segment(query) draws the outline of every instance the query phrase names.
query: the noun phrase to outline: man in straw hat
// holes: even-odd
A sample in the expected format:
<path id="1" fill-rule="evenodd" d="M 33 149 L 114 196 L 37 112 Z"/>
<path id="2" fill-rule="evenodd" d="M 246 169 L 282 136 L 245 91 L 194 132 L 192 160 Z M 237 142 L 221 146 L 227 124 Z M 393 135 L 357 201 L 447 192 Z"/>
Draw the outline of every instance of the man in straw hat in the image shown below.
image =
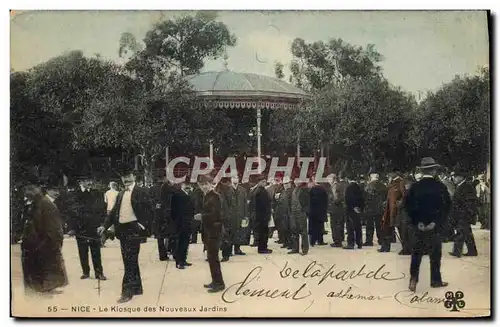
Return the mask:
<path id="1" fill-rule="evenodd" d="M 414 240 L 412 248 L 409 289 L 415 292 L 418 281 L 420 266 L 423 255 L 429 254 L 431 270 L 431 288 L 446 287 L 449 283 L 443 282 L 440 270 L 442 253 L 442 243 L 441 234 L 447 221 L 451 203 L 450 196 L 446 187 L 443 183 L 436 178 L 438 165 L 433 158 L 429 157 L 422 158 L 420 169 L 423 175 L 421 180 L 413 184 L 409 190 L 404 203 L 407 212 L 410 219 L 410 225 L 414 232 L 413 233 Z"/>
<path id="2" fill-rule="evenodd" d="M 207 260 L 209 264 L 212 280 L 209 284 L 205 284 L 204 287 L 207 288 L 209 293 L 219 292 L 225 289 L 225 284 L 223 279 L 219 257 L 219 251 L 221 244 L 223 231 L 222 204 L 220 195 L 214 190 L 213 177 L 211 176 L 201 175 L 197 184 L 204 194 L 204 196 L 201 213 L 195 215 L 195 219 L 202 222 L 204 236 L 202 238 L 205 244 L 207 252 Z"/>
<path id="3" fill-rule="evenodd" d="M 478 211 L 478 201 L 474 187 L 466 178 L 468 173 L 460 168 L 456 168 L 453 173 L 452 179 L 456 186 L 455 193 L 452 202 L 452 206 L 450 216 L 450 225 L 455 228 L 457 232 L 454 238 L 454 246 L 451 255 L 457 257 L 461 257 L 464 243 L 466 244 L 467 248 L 466 256 L 477 256 L 478 254 L 474 238 L 471 227 L 471 224 L 475 224 Z"/>

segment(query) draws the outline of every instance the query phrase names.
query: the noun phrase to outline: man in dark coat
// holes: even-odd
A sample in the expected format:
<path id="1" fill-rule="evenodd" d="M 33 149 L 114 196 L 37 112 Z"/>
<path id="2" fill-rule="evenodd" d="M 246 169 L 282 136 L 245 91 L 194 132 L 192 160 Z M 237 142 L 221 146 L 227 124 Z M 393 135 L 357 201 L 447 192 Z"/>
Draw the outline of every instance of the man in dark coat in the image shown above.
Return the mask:
<path id="1" fill-rule="evenodd" d="M 230 192 L 231 194 L 231 201 L 232 205 L 230 215 L 231 215 L 232 227 L 233 230 L 231 234 L 232 236 L 231 243 L 234 247 L 234 255 L 246 255 L 241 249 L 241 246 L 246 244 L 246 241 L 249 236 L 250 231 L 249 229 L 248 204 L 247 200 L 248 200 L 247 190 L 241 185 L 239 185 L 238 177 L 234 176 L 231 180 Z"/>
<path id="2" fill-rule="evenodd" d="M 44 196 L 38 186 L 30 185 L 25 188 L 25 196 L 28 202 L 27 218 L 24 227 L 21 248 L 21 258 L 25 289 L 28 293 L 31 291 L 45 293 L 54 291 L 60 287 L 66 286 L 68 282 L 64 261 L 62 255 L 63 238 L 64 238 L 61 218 L 58 209 L 53 203 L 56 197 L 51 191 L 48 196 Z"/>
<path id="3" fill-rule="evenodd" d="M 221 243 L 223 225 L 222 218 L 222 208 L 221 197 L 213 188 L 212 183 L 213 179 L 209 176 L 201 176 L 198 185 L 204 194 L 204 199 L 201 213 L 195 215 L 195 220 L 202 220 L 203 232 L 203 238 L 207 251 L 207 260 L 209 264 L 212 279 L 211 283 L 203 285 L 208 288 L 208 292 L 211 293 L 219 292 L 225 289 L 225 284 L 223 279 L 219 257 L 219 251 Z"/>
<path id="4" fill-rule="evenodd" d="M 191 196 L 191 186 L 186 182 L 182 182 L 179 189 L 175 190 L 172 196 L 172 218 L 175 224 L 177 237 L 177 244 L 175 257 L 176 261 L 176 269 L 184 269 L 192 264 L 187 262 L 187 255 L 191 234 L 191 226 L 194 219 L 194 210 L 195 212 L 194 202 Z"/>
<path id="5" fill-rule="evenodd" d="M 390 181 L 388 187 L 387 198 L 384 212 L 381 223 L 382 243 L 381 247 L 377 252 L 390 252 L 391 244 L 395 234 L 395 230 L 394 228 L 398 226 L 397 221 L 402 205 L 403 197 L 405 193 L 405 183 L 399 170 L 395 169 L 389 176 Z"/>
<path id="6" fill-rule="evenodd" d="M 467 173 L 460 169 L 456 169 L 454 172 L 453 180 L 457 186 L 452 200 L 452 204 L 450 216 L 450 224 L 457 232 L 454 241 L 454 246 L 451 255 L 457 257 L 461 257 L 464 243 L 465 242 L 467 249 L 465 256 L 477 256 L 478 254 L 477 249 L 472 231 L 471 226 L 476 223 L 476 219 L 478 212 L 478 201 L 474 187 L 471 183 L 466 180 Z"/>
<path id="7" fill-rule="evenodd" d="M 302 251 L 302 255 L 306 255 L 309 250 L 309 244 L 307 220 L 310 208 L 309 205 L 309 190 L 306 183 L 302 183 L 297 180 L 294 180 L 295 187 L 292 192 L 290 203 L 291 211 L 290 228 L 292 236 L 291 235 L 292 250 L 287 254 L 294 254 L 299 253 L 299 242 Z"/>
<path id="8" fill-rule="evenodd" d="M 259 242 L 259 238 L 258 240 L 259 234 L 257 228 L 258 225 L 256 221 L 256 214 L 255 195 L 258 189 L 258 183 L 256 180 L 252 180 L 252 182 L 247 184 L 249 188 L 248 195 L 249 199 L 248 200 L 248 210 L 250 218 L 250 225 L 249 227 L 253 236 L 253 241 L 251 245 L 249 246 L 253 247 L 257 247 Z"/>
<path id="9" fill-rule="evenodd" d="M 277 214 L 280 194 L 284 191 L 284 186 L 282 182 L 282 180 L 278 180 L 277 184 L 274 185 L 272 197 L 272 210 L 273 214 L 272 217 L 275 225 L 273 229 L 277 231 L 278 235 L 278 240 L 275 241 L 275 243 L 280 244 L 284 244 L 284 235 L 280 232 L 283 230 L 279 227 L 284 223 L 280 220 L 282 218 L 280 214 Z M 272 238 L 272 236 L 273 232 L 271 230 L 270 232 L 270 238 Z"/>
<path id="10" fill-rule="evenodd" d="M 200 188 L 199 188 L 197 184 L 193 185 L 193 189 L 191 195 L 193 199 L 195 209 L 195 213 L 200 213 L 203 203 L 203 199 L 204 195 Z M 197 244 L 198 242 L 198 235 L 201 231 L 201 221 L 196 221 L 198 220 L 193 219 L 191 233 L 191 238 L 190 243 L 193 244 Z"/>
<path id="11" fill-rule="evenodd" d="M 328 195 L 326 190 L 324 186 L 313 182 L 310 189 L 309 194 L 310 211 L 309 214 L 309 223 L 310 245 L 315 246 L 316 244 L 321 245 L 325 245 L 323 238 L 323 229 L 322 227 L 328 219 Z"/>
<path id="12" fill-rule="evenodd" d="M 272 253 L 272 250 L 268 249 L 269 229 L 269 222 L 271 218 L 272 208 L 272 203 L 271 198 L 269 192 L 265 189 L 266 182 L 266 178 L 263 174 L 258 177 L 258 184 L 254 192 L 255 218 L 256 227 L 255 229 L 258 235 L 258 254 L 267 254 Z"/>
<path id="13" fill-rule="evenodd" d="M 331 194 L 330 226 L 332 231 L 332 239 L 333 243 L 330 245 L 333 247 L 342 247 L 342 242 L 344 241 L 345 233 L 346 212 L 345 203 L 345 191 L 348 183 L 344 179 L 343 172 L 338 177 L 332 174 L 331 181 L 331 185 L 332 189 Z"/>
<path id="14" fill-rule="evenodd" d="M 175 190 L 174 186 L 167 180 L 161 187 L 159 198 L 158 200 L 153 199 L 156 210 L 155 211 L 155 236 L 157 240 L 158 252 L 160 261 L 165 261 L 169 260 L 169 253 L 175 256 L 177 240 L 176 230 L 172 215 L 172 197 Z"/>
<path id="15" fill-rule="evenodd" d="M 75 192 L 74 196 L 76 207 L 72 208 L 76 212 L 72 215 L 68 235 L 75 235 L 77 243 L 80 261 L 83 273 L 80 279 L 86 279 L 90 277 L 89 252 L 90 251 L 96 279 L 106 280 L 103 271 L 101 255 L 101 236 L 97 234 L 97 229 L 103 224 L 107 214 L 103 193 L 93 189 L 93 182 L 89 177 L 80 182 L 80 189 Z"/>
<path id="16" fill-rule="evenodd" d="M 346 218 L 347 240 L 347 245 L 342 248 L 347 249 L 354 249 L 354 243 L 358 244 L 357 245 L 358 249 L 362 249 L 362 240 L 361 219 L 361 215 L 364 208 L 364 201 L 363 192 L 360 187 L 355 181 L 351 179 L 348 185 L 345 190 Z"/>
<path id="17" fill-rule="evenodd" d="M 405 208 L 404 207 L 404 198 L 414 181 L 409 175 L 405 180 L 405 190 L 403 194 L 403 201 L 398 202 L 398 212 L 396 220 L 396 225 L 398 229 L 399 234 L 402 248 L 398 255 L 411 255 L 411 236 L 412 230 L 409 226 L 409 218 Z"/>
<path id="18" fill-rule="evenodd" d="M 291 195 L 293 190 L 291 187 L 291 182 L 289 178 L 285 178 L 283 181 L 283 188 L 281 192 L 277 195 L 277 199 L 276 210 L 274 216 L 277 218 L 276 221 L 279 222 L 278 231 L 283 240 L 282 248 L 291 248 L 292 244 L 291 241 L 290 218 L 291 220 Z"/>
<path id="19" fill-rule="evenodd" d="M 115 226 L 116 237 L 120 240 L 121 253 L 124 266 L 124 274 L 122 282 L 122 291 L 118 303 L 124 303 L 129 301 L 136 295 L 143 295 L 143 290 L 138 259 L 139 259 L 140 245 L 147 237 L 148 232 L 147 227 L 154 216 L 154 211 L 148 190 L 140 187 L 135 182 L 136 178 L 133 170 L 124 168 L 121 173 L 121 178 L 124 185 L 125 189 L 119 193 L 114 207 L 104 223 L 105 224 L 97 229 L 99 234 L 108 229 L 111 225 Z"/>
<path id="20" fill-rule="evenodd" d="M 366 223 L 366 240 L 363 246 L 373 246 L 373 239 L 374 233 L 375 231 L 379 245 L 381 245 L 382 236 L 381 231 L 381 221 L 384 209 L 383 203 L 386 199 L 387 193 L 387 188 L 379 179 L 379 174 L 373 171 L 370 175 L 370 182 L 366 185 L 365 192 L 366 199 L 365 200 L 365 210 L 364 214 Z"/>
<path id="21" fill-rule="evenodd" d="M 449 284 L 442 281 L 441 271 L 440 273 L 442 250 L 442 242 L 441 235 L 446 225 L 451 203 L 450 196 L 445 185 L 436 178 L 438 165 L 433 158 L 427 157 L 422 159 L 420 169 L 423 175 L 421 180 L 412 185 L 404 199 L 404 206 L 410 219 L 410 223 L 412 230 L 413 241 L 410 271 L 410 279 L 409 290 L 415 292 L 419 277 L 420 266 L 423 255 L 428 254 L 430 259 L 431 273 L 431 287 L 435 288 L 440 287 L 445 287 Z"/>
<path id="22" fill-rule="evenodd" d="M 216 188 L 216 192 L 221 196 L 223 229 L 223 232 L 221 244 L 222 259 L 221 262 L 225 262 L 229 260 L 229 259 L 232 254 L 232 240 L 234 228 L 234 219 L 231 213 L 232 213 L 234 205 L 233 201 L 235 200 L 232 193 L 230 183 L 230 179 L 226 177 L 221 180 L 218 184 Z"/>

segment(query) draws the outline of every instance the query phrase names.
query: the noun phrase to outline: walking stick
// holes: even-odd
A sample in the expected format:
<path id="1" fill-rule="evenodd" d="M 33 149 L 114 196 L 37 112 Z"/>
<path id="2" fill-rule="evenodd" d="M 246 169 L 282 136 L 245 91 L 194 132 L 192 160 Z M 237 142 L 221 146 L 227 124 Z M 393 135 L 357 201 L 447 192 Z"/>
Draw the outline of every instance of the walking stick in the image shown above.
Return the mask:
<path id="1" fill-rule="evenodd" d="M 394 232 L 394 233 L 399 241 L 400 241 L 401 244 L 403 244 L 403 243 L 399 234 L 398 233 L 397 229 L 395 227 Z"/>

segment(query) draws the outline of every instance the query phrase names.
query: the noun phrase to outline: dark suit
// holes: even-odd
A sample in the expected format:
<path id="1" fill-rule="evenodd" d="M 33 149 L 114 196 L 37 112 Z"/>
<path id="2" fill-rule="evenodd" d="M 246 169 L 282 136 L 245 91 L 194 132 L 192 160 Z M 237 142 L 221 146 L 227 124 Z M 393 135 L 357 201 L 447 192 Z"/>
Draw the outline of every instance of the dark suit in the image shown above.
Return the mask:
<path id="1" fill-rule="evenodd" d="M 89 249 L 90 251 L 95 273 L 97 275 L 103 274 L 103 270 L 101 258 L 101 239 L 97 232 L 98 227 L 100 227 L 104 221 L 106 216 L 106 205 L 104 201 L 104 197 L 102 193 L 95 190 L 91 190 L 81 191 L 81 189 L 75 192 L 74 197 L 74 201 L 71 205 L 71 209 L 66 206 L 63 210 L 69 217 L 69 229 L 75 232 L 78 248 L 80 261 L 82 269 L 84 275 L 89 275 L 90 271 L 89 260 Z M 68 210 L 71 210 L 72 214 L 67 214 Z"/>
<path id="2" fill-rule="evenodd" d="M 373 237 L 375 231 L 379 243 L 381 246 L 382 242 L 381 221 L 384 211 L 383 203 L 386 199 L 387 195 L 387 188 L 384 184 L 377 180 L 375 180 L 368 183 L 365 189 L 366 201 L 365 206 L 365 210 L 364 214 L 366 223 L 366 243 L 369 245 L 373 244 Z"/>
<path id="3" fill-rule="evenodd" d="M 355 212 L 354 208 L 364 209 L 364 201 L 363 192 L 357 183 L 351 181 L 348 185 L 345 190 L 346 216 L 347 220 L 346 222 L 347 236 L 347 240 L 348 246 L 353 246 L 355 242 L 360 248 L 362 245 L 361 214 L 356 212 Z"/>
<path id="4" fill-rule="evenodd" d="M 451 199 L 446 187 L 443 183 L 431 177 L 424 177 L 423 179 L 413 184 L 410 188 L 404 200 L 404 206 L 410 219 L 410 226 L 413 230 L 412 253 L 410 271 L 411 279 L 418 281 L 419 272 L 422 256 L 428 254 L 430 258 L 431 274 L 431 284 L 438 284 L 442 283 L 440 268 L 441 264 L 442 248 L 441 235 L 447 223 L 447 217 L 450 210 Z M 427 231 L 420 231 L 417 227 L 420 222 L 427 227 L 431 222 L 435 223 L 435 229 Z"/>
<path id="5" fill-rule="evenodd" d="M 182 190 L 177 190 L 173 193 L 172 200 L 172 218 L 176 227 L 177 241 L 176 255 L 175 257 L 178 264 L 186 263 L 187 254 L 191 233 L 191 227 L 194 216 L 194 203 L 192 198 Z"/>
<path id="6" fill-rule="evenodd" d="M 114 224 L 116 236 L 120 241 L 121 250 L 124 267 L 124 275 L 122 283 L 122 296 L 128 296 L 139 295 L 143 293 L 142 284 L 140 273 L 138 260 L 141 242 L 147 238 L 148 231 L 147 227 L 154 216 L 154 212 L 148 191 L 145 189 L 135 185 L 130 196 L 131 204 L 134 214 L 137 220 L 132 222 L 124 223 L 119 222 L 120 213 L 124 192 L 131 192 L 126 190 L 120 192 L 114 207 L 106 220 L 104 226 L 105 230 Z"/>
<path id="7" fill-rule="evenodd" d="M 269 221 L 271 217 L 272 205 L 271 198 L 268 191 L 264 187 L 258 186 L 255 193 L 255 215 L 256 231 L 258 235 L 258 252 L 267 250 L 268 246 L 269 232 Z"/>
<path id="8" fill-rule="evenodd" d="M 222 230 L 222 205 L 220 195 L 212 190 L 205 195 L 203 203 L 201 215 L 202 215 L 203 237 L 207 251 L 207 258 L 208 260 L 212 278 L 212 284 L 217 285 L 224 285 L 219 258 L 219 249 L 221 244 Z"/>
<path id="9" fill-rule="evenodd" d="M 204 197 L 203 193 L 200 188 L 195 188 L 193 191 L 192 196 L 194 203 L 194 208 L 195 214 L 197 213 L 201 213 L 201 211 L 203 204 L 203 197 Z M 193 220 L 191 231 L 191 243 L 196 244 L 198 240 L 198 233 L 201 232 L 201 222 L 199 221 Z"/>
<path id="10" fill-rule="evenodd" d="M 341 246 L 345 236 L 344 230 L 345 230 L 346 215 L 345 204 L 345 192 L 347 185 L 348 185 L 346 181 L 341 180 L 333 184 L 331 193 L 330 220 L 330 225 L 332 232 L 332 238 L 333 244 L 337 246 Z"/>
<path id="11" fill-rule="evenodd" d="M 454 241 L 453 253 L 457 256 L 461 256 L 464 243 L 465 242 L 469 254 L 477 254 L 477 250 L 473 234 L 471 228 L 471 224 L 475 224 L 476 217 L 478 210 L 478 201 L 474 187 L 469 182 L 462 182 L 456 189 L 452 202 L 452 206 L 450 216 L 451 221 L 450 224 L 457 232 Z"/>
<path id="12" fill-rule="evenodd" d="M 160 260 L 168 259 L 168 252 L 174 253 L 176 240 L 175 235 L 175 225 L 174 225 L 171 212 L 172 208 L 172 196 L 175 190 L 173 186 L 168 183 L 164 183 L 161 188 L 159 201 L 160 207 L 157 211 L 155 216 L 156 222 L 156 235 L 158 246 L 158 251 Z"/>
<path id="13" fill-rule="evenodd" d="M 309 225 L 310 243 L 313 247 L 316 243 L 320 244 L 323 243 L 323 229 L 322 227 L 327 220 L 328 202 L 328 195 L 326 189 L 321 185 L 317 185 L 312 187 L 309 193 L 310 200 Z"/>

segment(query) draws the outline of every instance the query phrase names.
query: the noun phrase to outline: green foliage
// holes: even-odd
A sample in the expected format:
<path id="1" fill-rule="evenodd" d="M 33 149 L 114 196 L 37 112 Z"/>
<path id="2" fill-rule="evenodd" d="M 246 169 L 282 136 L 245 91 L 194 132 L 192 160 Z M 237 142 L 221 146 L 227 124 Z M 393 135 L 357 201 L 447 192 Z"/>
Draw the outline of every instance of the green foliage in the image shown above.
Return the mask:
<path id="1" fill-rule="evenodd" d="M 275 64 L 275 74 L 276 78 L 281 79 L 283 79 L 285 75 L 284 76 L 283 68 L 284 70 L 284 65 L 280 62 L 276 61 Z"/>
<path id="2" fill-rule="evenodd" d="M 415 123 L 411 132 L 411 139 L 420 144 L 420 153 L 427 155 L 431 155 L 439 159 L 444 164 L 449 167 L 459 164 L 467 169 L 477 172 L 483 171 L 489 159 L 490 147 L 489 141 L 490 135 L 490 92 L 489 69 L 483 69 L 478 76 L 458 77 L 434 93 L 430 93 L 420 105 L 415 117 Z"/>
<path id="3" fill-rule="evenodd" d="M 290 69 L 292 73 L 289 81 L 300 87 L 313 92 L 321 89 L 333 83 L 340 83 L 347 79 L 356 79 L 377 76 L 382 72 L 379 64 L 383 58 L 375 49 L 374 45 L 370 44 L 365 49 L 348 44 L 341 39 L 336 39 L 332 38 L 328 42 L 318 41 L 311 43 L 306 43 L 302 38 L 295 38 L 291 45 L 291 51 L 294 58 L 290 64 Z"/>
<path id="4" fill-rule="evenodd" d="M 10 103 L 10 113 L 11 163 L 11 170 L 13 181 L 17 181 L 24 180 L 28 174 L 34 172 L 34 168 L 43 165 L 48 165 L 61 168 L 65 165 L 68 153 L 65 149 L 70 148 L 71 136 L 71 128 L 62 118 L 61 112 L 54 112 L 43 110 L 42 106 L 38 98 L 33 98 L 30 83 L 30 73 L 20 72 L 11 74 L 10 79 L 11 102 Z"/>
<path id="5" fill-rule="evenodd" d="M 182 76 L 194 74 L 198 73 L 203 68 L 205 60 L 210 59 L 217 59 L 223 55 L 227 47 L 236 45 L 236 37 L 230 32 L 225 24 L 217 20 L 217 16 L 215 12 L 205 11 L 201 11 L 193 15 L 189 15 L 178 17 L 173 20 L 168 20 L 157 23 L 151 30 L 147 32 L 143 41 L 146 47 L 141 51 L 137 52 L 139 57 L 157 60 L 160 65 L 166 65 L 171 68 L 173 67 L 179 71 Z M 127 34 L 122 35 L 123 43 L 129 45 L 137 51 L 138 47 L 133 45 L 138 43 Z"/>

